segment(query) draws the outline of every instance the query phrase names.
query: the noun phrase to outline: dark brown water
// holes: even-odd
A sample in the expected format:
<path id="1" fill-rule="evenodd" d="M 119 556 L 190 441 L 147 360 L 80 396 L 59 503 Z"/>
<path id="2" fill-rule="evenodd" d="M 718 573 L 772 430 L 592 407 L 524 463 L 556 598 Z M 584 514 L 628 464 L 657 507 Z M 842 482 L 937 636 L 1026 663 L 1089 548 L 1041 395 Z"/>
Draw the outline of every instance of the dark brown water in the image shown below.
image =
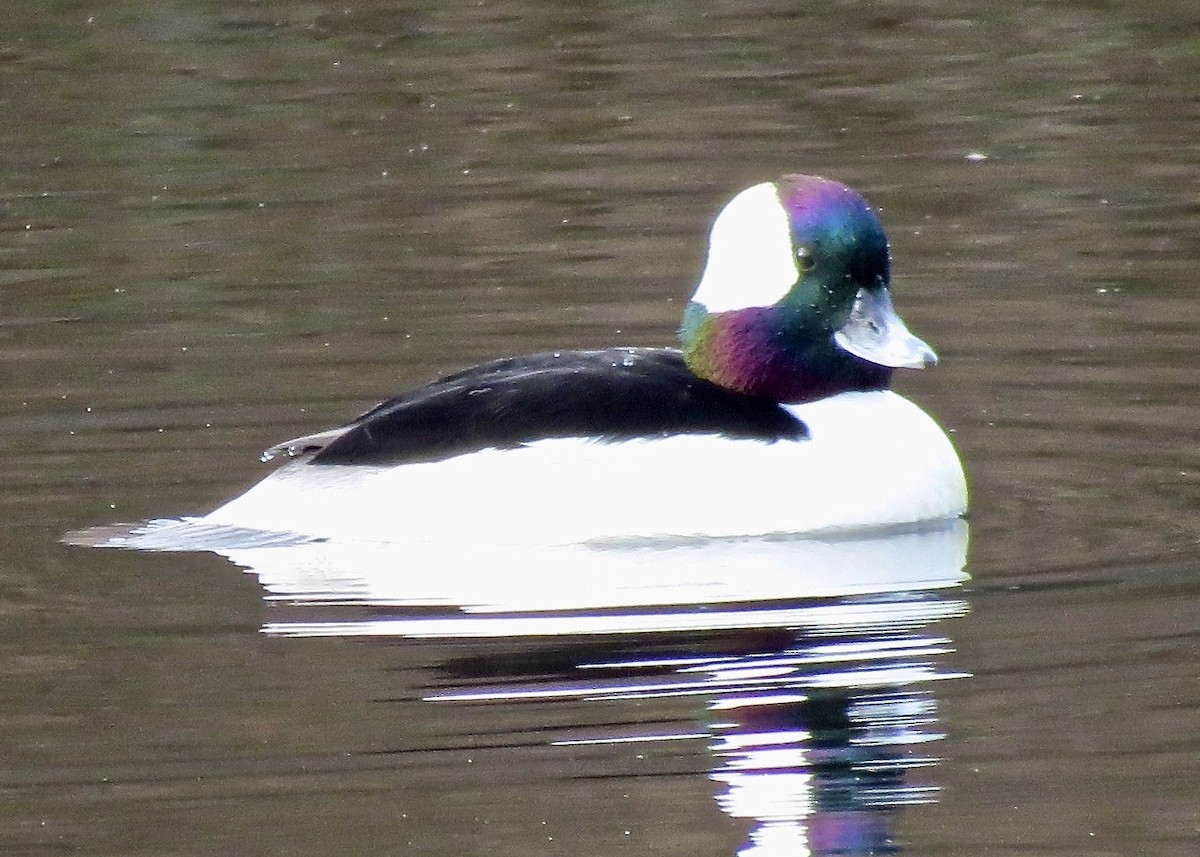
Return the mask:
<path id="1" fill-rule="evenodd" d="M 928 4 L 358 4 L 8 4 L 0 34 L 0 479 L 0 852 L 7 854 L 734 854 L 761 833 L 759 855 L 812 853 L 1194 855 L 1200 848 L 1200 423 L 1196 268 L 1200 253 L 1200 15 L 1194 3 Z M 848 628 L 800 603 L 795 614 L 620 634 L 604 627 L 417 633 L 417 626 L 387 626 L 373 636 L 291 636 L 288 623 L 421 619 L 422 611 L 279 599 L 221 557 L 90 551 L 57 542 L 73 527 L 204 511 L 262 476 L 256 454 L 272 442 L 337 423 L 391 392 L 488 357 L 560 347 L 668 343 L 699 266 L 708 219 L 732 191 L 788 170 L 821 173 L 851 183 L 882 209 L 895 257 L 897 303 L 912 328 L 938 348 L 941 366 L 903 377 L 900 388 L 952 429 L 973 485 L 969 581 L 965 587 L 879 596 L 877 625 Z M 854 645 L 873 677 L 845 676 L 846 649 Z"/>

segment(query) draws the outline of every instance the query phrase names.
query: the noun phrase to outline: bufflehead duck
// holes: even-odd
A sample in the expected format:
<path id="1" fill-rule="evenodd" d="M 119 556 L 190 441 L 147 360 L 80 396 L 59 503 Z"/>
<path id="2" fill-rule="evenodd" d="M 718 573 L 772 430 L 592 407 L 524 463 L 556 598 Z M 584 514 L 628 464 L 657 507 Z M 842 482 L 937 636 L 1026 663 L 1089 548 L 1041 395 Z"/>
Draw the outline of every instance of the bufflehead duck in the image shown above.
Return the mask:
<path id="1" fill-rule="evenodd" d="M 632 348 L 557 352 L 497 360 L 443 378 L 382 403 L 347 425 L 277 444 L 262 455 L 291 459 L 263 482 L 198 521 L 208 525 L 373 540 L 441 538 L 565 544 L 610 539 L 829 533 L 915 525 L 955 519 L 967 510 L 966 484 L 961 464 L 944 431 L 918 407 L 888 389 L 895 368 L 922 368 L 937 361 L 931 348 L 909 332 L 892 308 L 888 243 L 877 215 L 858 193 L 835 181 L 807 175 L 790 175 L 743 190 L 724 207 L 712 226 L 705 268 L 679 328 L 682 349 Z"/>

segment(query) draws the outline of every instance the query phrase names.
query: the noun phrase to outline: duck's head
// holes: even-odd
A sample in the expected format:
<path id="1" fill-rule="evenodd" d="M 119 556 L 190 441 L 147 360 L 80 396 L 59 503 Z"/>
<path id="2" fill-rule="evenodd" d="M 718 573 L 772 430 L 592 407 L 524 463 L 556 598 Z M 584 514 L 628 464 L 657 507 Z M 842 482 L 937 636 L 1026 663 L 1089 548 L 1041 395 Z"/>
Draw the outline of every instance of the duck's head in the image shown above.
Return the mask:
<path id="1" fill-rule="evenodd" d="M 791 175 L 743 190 L 724 207 L 712 226 L 705 270 L 684 315 L 680 335 L 688 365 L 695 374 L 724 387 L 785 402 L 803 402 L 845 391 L 885 389 L 895 368 L 921 368 L 937 361 L 930 346 L 910 333 L 893 309 L 890 293 L 890 260 L 887 240 L 876 213 L 856 192 L 837 182 L 813 176 Z"/>

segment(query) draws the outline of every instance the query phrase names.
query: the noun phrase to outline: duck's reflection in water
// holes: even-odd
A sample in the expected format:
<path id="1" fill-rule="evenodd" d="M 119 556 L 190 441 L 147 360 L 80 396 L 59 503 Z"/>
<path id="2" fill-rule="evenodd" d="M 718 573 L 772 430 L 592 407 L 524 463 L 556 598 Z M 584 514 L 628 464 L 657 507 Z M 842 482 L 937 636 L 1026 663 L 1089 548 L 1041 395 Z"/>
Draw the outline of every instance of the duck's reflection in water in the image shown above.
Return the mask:
<path id="1" fill-rule="evenodd" d="M 569 745 L 699 740 L 708 743 L 717 804 L 729 816 L 751 822 L 750 840 L 739 853 L 757 856 L 898 854 L 894 818 L 901 807 L 933 801 L 937 789 L 929 772 L 910 779 L 910 771 L 936 764 L 925 745 L 939 738 L 933 682 L 961 675 L 939 666 L 951 643 L 929 631 L 932 624 L 967 611 L 955 590 L 965 580 L 966 524 L 958 520 L 948 525 L 866 538 L 769 540 L 528 552 L 481 551 L 477 562 L 443 553 L 423 557 L 438 567 L 415 565 L 410 545 L 264 544 L 208 546 L 258 574 L 279 617 L 263 630 L 284 637 L 326 636 L 493 641 L 476 643 L 468 665 L 455 648 L 432 646 L 431 665 L 452 677 L 448 689 L 425 698 L 436 704 L 602 699 L 617 704 L 650 698 L 691 697 L 705 701 L 705 722 L 666 734 L 632 727 L 551 736 L 552 744 Z"/>
<path id="2" fill-rule="evenodd" d="M 510 675 L 488 687 L 437 694 L 432 701 L 634 700 L 652 697 L 699 696 L 707 700 L 705 732 L 606 734 L 558 740 L 560 745 L 660 742 L 705 737 L 714 761 L 709 777 L 721 786 L 715 798 L 726 815 L 754 822 L 744 855 L 859 855 L 899 853 L 893 834 L 895 814 L 901 806 L 932 802 L 937 788 L 928 781 L 908 782 L 908 771 L 937 763 L 922 747 L 938 738 L 935 701 L 929 683 L 962 674 L 937 669 L 935 660 L 948 651 L 948 640 L 913 631 L 908 599 L 896 603 L 905 630 L 890 633 L 882 629 L 877 608 L 888 600 L 872 601 L 874 630 L 828 639 L 815 629 L 784 644 L 749 652 L 697 655 L 694 649 L 665 655 L 659 647 L 643 659 L 628 657 L 627 644 L 611 641 L 612 660 L 604 662 L 605 646 L 588 647 L 592 659 L 575 667 L 589 678 L 570 682 L 563 674 L 539 679 Z M 729 649 L 774 636 L 752 632 L 720 637 Z M 961 601 L 938 598 L 941 616 L 959 615 L 966 607 Z M 712 650 L 711 639 L 695 645 Z M 476 661 L 469 672 L 482 671 Z"/>
<path id="3" fill-rule="evenodd" d="M 846 687 L 813 687 L 805 693 L 759 692 L 718 699 L 711 705 L 714 714 L 712 751 L 719 764 L 711 776 L 725 788 L 716 801 L 730 816 L 755 820 L 750 844 L 740 852 L 744 855 L 852 854 L 861 855 L 896 852 L 893 818 L 898 807 L 933 800 L 934 786 L 907 782 L 907 771 L 936 762 L 913 747 L 940 737 L 934 730 L 935 706 L 932 694 L 911 685 L 937 676 L 926 666 L 907 665 L 913 671 L 908 680 L 899 675 L 907 669 L 897 663 L 880 687 L 866 687 L 869 675 L 811 676 L 819 685 L 842 680 Z M 931 639 L 925 649 L 931 655 L 939 644 Z M 916 640 L 909 656 L 920 656 Z"/>

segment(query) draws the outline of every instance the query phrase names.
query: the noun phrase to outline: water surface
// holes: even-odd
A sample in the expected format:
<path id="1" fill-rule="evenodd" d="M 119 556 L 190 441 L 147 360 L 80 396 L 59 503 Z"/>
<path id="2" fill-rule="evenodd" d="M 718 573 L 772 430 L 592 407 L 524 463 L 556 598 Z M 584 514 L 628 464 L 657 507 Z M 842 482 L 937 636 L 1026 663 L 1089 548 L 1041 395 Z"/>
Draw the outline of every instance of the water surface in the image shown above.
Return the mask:
<path id="1" fill-rule="evenodd" d="M 4 441 L 0 584 L 0 850 L 13 854 L 737 853 L 766 822 L 741 788 L 771 747 L 790 753 L 779 771 L 800 777 L 767 840 L 799 854 L 797 818 L 809 850 L 893 848 L 908 853 L 1194 854 L 1200 839 L 1197 736 L 1197 318 L 1199 17 L 1193 3 L 1032 5 L 1005 11 L 984 3 L 648 5 L 201 3 L 13 6 L 0 41 L 0 350 Z M 899 387 L 951 430 L 972 479 L 969 581 L 875 592 L 888 621 L 824 636 L 805 610 L 838 605 L 786 597 L 732 611 L 794 611 L 740 623 L 619 633 L 601 623 L 454 633 L 294 634 L 293 624 L 472 617 L 477 614 L 332 597 L 322 604 L 210 555 L 86 551 L 57 541 L 75 527 L 205 511 L 260 478 L 263 447 L 341 421 L 392 392 L 490 357 L 555 348 L 668 344 L 700 265 L 707 220 L 736 188 L 796 169 L 842 179 L 879 205 L 893 245 L 896 301 L 910 326 L 939 350 L 941 366 L 902 377 Z M 725 691 L 753 674 L 803 700 L 768 706 Z M 843 646 L 881 676 L 845 678 Z M 916 600 L 937 608 L 912 622 L 892 614 Z M 890 769 L 849 788 L 845 775 Z"/>

